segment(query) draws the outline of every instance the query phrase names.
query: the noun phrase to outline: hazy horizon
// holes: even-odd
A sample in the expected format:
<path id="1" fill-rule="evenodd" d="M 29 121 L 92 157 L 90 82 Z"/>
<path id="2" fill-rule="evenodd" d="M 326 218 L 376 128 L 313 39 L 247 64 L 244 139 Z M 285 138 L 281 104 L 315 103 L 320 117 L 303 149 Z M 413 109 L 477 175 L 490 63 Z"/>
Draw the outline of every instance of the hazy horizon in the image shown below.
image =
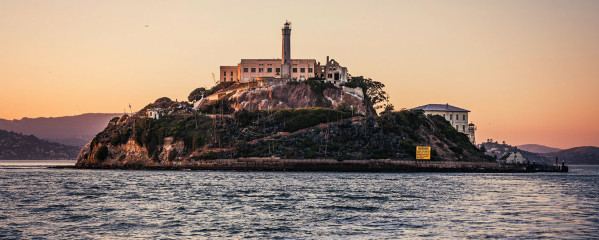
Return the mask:
<path id="1" fill-rule="evenodd" d="M 368 4 L 358 1 L 311 1 L 295 2 L 263 1 L 249 3 L 242 1 L 11 1 L 0 0 L 0 35 L 2 39 L 0 65 L 0 118 L 9 119 L 68 116 L 86 113 L 110 113 L 129 112 L 129 103 L 135 112 L 161 96 L 184 101 L 194 88 L 213 86 L 212 73 L 218 74 L 220 65 L 236 65 L 241 58 L 281 58 L 281 26 L 287 19 L 293 23 L 291 38 L 291 58 L 314 58 L 322 63 L 329 56 L 348 68 L 350 75 L 362 75 L 384 83 L 396 109 L 411 108 L 431 103 L 445 103 L 470 110 L 470 119 L 478 126 L 477 143 L 490 138 L 513 145 L 536 144 L 565 149 L 580 146 L 599 146 L 599 127 L 596 123 L 599 116 L 599 45 L 599 1 L 378 1 Z"/>

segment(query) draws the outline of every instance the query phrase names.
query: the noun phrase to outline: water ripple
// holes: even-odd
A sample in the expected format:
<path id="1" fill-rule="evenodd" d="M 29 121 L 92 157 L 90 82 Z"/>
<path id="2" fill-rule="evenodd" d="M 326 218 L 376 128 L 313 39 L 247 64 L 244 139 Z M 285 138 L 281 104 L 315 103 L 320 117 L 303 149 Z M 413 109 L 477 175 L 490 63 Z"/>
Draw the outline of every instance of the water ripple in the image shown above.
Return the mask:
<path id="1" fill-rule="evenodd" d="M 26 168 L 0 168 L 0 238 L 141 238 L 160 238 L 177 239 L 200 238 L 337 239 L 352 238 L 366 239 L 429 238 L 498 238 L 502 239 L 537 238 L 567 238 L 580 239 L 599 238 L 599 167 L 574 167 L 570 173 L 503 174 L 449 173 L 318 173 L 175 171 L 139 171 Z"/>

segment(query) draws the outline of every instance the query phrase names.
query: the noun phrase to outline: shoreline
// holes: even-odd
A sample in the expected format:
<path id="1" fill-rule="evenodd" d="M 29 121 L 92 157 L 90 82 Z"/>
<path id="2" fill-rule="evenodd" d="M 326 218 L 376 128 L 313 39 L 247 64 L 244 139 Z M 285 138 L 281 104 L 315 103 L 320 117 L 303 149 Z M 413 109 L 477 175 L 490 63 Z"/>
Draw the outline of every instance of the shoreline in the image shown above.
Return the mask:
<path id="1" fill-rule="evenodd" d="M 102 169 L 141 170 L 205 170 L 228 171 L 289 171 L 300 172 L 304 171 L 315 172 L 325 171 L 328 172 L 459 172 L 502 173 L 535 172 L 568 172 L 568 167 L 541 165 L 537 164 L 533 165 L 515 164 L 502 164 L 495 162 L 476 162 L 456 161 L 400 160 L 382 159 L 360 160 L 346 160 L 340 161 L 333 159 L 287 159 L 265 158 L 241 158 L 237 159 L 219 159 L 178 162 L 171 162 L 167 164 L 144 164 L 138 163 L 126 164 L 116 164 L 106 163 L 93 165 L 65 166 L 57 166 L 52 168 Z"/>

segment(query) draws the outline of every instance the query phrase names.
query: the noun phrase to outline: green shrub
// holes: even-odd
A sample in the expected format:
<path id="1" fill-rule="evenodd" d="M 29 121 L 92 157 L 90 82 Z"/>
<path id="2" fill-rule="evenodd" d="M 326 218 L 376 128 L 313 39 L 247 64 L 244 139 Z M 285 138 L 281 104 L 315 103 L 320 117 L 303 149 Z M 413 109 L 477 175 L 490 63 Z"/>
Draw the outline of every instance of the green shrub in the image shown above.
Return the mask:
<path id="1" fill-rule="evenodd" d="M 321 79 L 315 78 L 311 78 L 302 82 L 310 86 L 311 89 L 317 96 L 322 97 L 325 89 L 330 88 L 337 88 L 334 84 L 329 82 L 325 82 Z"/>
<path id="2" fill-rule="evenodd" d="M 413 142 L 409 141 L 403 141 L 400 143 L 400 147 L 412 157 L 415 158 L 416 152 L 416 147 Z"/>
<path id="3" fill-rule="evenodd" d="M 108 150 L 107 146 L 102 145 L 96 152 L 94 158 L 101 161 L 105 160 L 108 156 Z"/>
<path id="4" fill-rule="evenodd" d="M 164 143 L 164 138 L 172 136 L 175 141 L 179 140 L 183 140 L 187 152 L 203 147 L 211 136 L 212 128 L 212 119 L 206 116 L 167 115 L 158 120 L 143 118 L 138 119 L 135 128 L 135 141 L 139 144 L 147 146 L 149 156 L 153 156 L 157 151 L 158 147 Z"/>
<path id="5" fill-rule="evenodd" d="M 168 156 L 168 160 L 171 161 L 175 160 L 176 156 L 177 158 L 178 152 L 175 150 L 171 150 L 173 151 L 169 152 Z"/>
<path id="6" fill-rule="evenodd" d="M 302 129 L 315 126 L 321 123 L 325 123 L 332 122 L 351 117 L 351 112 L 346 112 L 325 108 L 310 108 L 306 109 L 279 109 L 267 111 L 263 110 L 250 112 L 245 110 L 238 111 L 234 113 L 234 119 L 244 126 L 247 126 L 253 124 L 260 119 L 272 114 L 277 124 L 283 125 L 283 131 L 292 132 Z"/>
<path id="7" fill-rule="evenodd" d="M 321 123 L 333 122 L 339 120 L 351 117 L 351 112 L 343 112 L 335 110 L 322 108 L 312 108 L 310 109 L 288 109 L 280 110 L 274 113 L 276 117 L 279 122 L 284 123 L 284 131 L 291 132 L 306 128 L 315 126 Z"/>
<path id="8" fill-rule="evenodd" d="M 459 147 L 455 146 L 452 146 L 448 148 L 453 151 L 455 153 L 459 155 L 463 153 L 463 149 Z"/>
<path id="9" fill-rule="evenodd" d="M 116 146 L 120 144 L 125 144 L 129 140 L 132 130 L 129 128 L 127 128 L 127 129 L 119 131 L 119 133 L 115 135 L 112 136 L 110 140 L 111 145 Z"/>

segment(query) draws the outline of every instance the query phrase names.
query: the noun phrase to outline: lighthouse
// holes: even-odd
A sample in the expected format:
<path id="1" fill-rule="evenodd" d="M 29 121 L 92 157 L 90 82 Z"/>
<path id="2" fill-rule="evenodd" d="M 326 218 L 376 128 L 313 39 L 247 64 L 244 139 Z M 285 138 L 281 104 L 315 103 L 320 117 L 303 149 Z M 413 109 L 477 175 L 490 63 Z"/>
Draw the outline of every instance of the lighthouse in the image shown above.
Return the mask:
<path id="1" fill-rule="evenodd" d="M 282 29 L 282 53 L 281 70 L 282 72 L 281 77 L 283 78 L 290 79 L 291 75 L 291 65 L 290 46 L 291 24 L 290 22 L 286 21 Z"/>
<path id="2" fill-rule="evenodd" d="M 468 126 L 468 134 L 469 140 L 470 140 L 472 144 L 476 145 L 475 136 L 475 132 L 477 129 L 475 125 L 476 124 L 470 123 Z"/>
<path id="3" fill-rule="evenodd" d="M 348 81 L 348 73 L 347 68 L 342 66 L 335 60 L 331 59 L 327 56 L 326 63 L 322 65 L 314 59 L 291 59 L 291 46 L 290 42 L 291 32 L 291 22 L 285 21 L 282 27 L 282 48 L 281 57 L 274 58 L 242 59 L 237 65 L 225 66 L 220 66 L 220 78 L 221 82 L 239 82 L 243 83 L 252 82 L 258 82 L 260 86 L 276 84 L 289 81 L 303 81 L 312 78 L 318 78 L 325 82 L 333 83 L 338 86 Z"/>

